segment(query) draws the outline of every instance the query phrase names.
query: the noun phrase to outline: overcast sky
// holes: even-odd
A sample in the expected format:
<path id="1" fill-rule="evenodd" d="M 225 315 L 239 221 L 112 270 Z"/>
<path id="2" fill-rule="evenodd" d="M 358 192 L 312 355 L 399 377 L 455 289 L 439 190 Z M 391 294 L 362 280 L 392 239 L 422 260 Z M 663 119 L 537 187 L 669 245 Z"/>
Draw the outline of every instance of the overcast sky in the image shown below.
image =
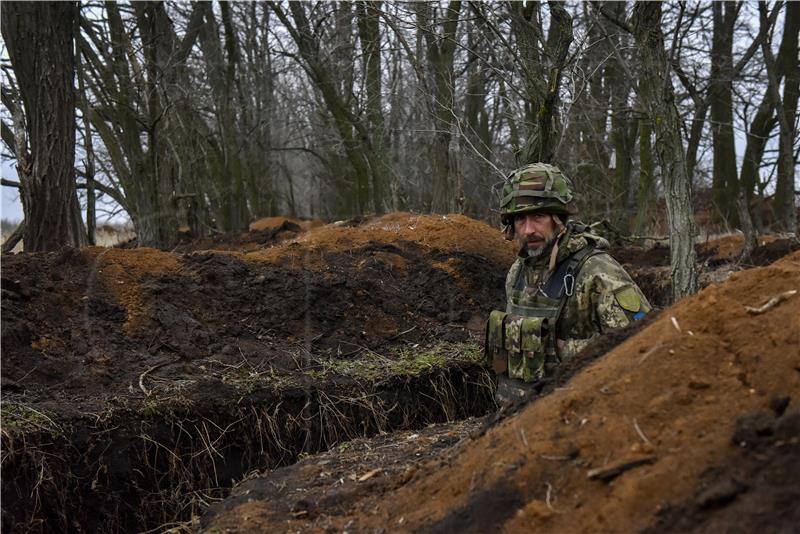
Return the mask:
<path id="1" fill-rule="evenodd" d="M 19 221 L 23 219 L 23 214 L 22 207 L 18 192 L 15 188 L 2 186 L 2 208 L 0 211 L 0 217 L 14 221 Z M 17 181 L 16 171 L 13 165 L 15 161 L 2 158 L 2 178 L 10 180 Z"/>
<path id="2" fill-rule="evenodd" d="M 0 217 L 11 221 L 18 222 L 24 218 L 21 201 L 17 189 L 12 187 L 2 186 L 2 207 L 0 210 Z M 102 211 L 102 207 L 109 208 L 109 203 L 106 197 L 98 200 L 97 209 L 98 209 L 97 220 L 98 224 L 108 223 L 117 224 L 124 224 L 128 222 L 129 218 L 126 212 L 122 212 L 109 219 L 108 214 Z M 3 158 L 1 163 L 2 173 L 2 178 L 14 181 L 18 181 L 15 166 L 15 161 Z M 85 222 L 86 215 L 84 210 L 81 211 Z"/>

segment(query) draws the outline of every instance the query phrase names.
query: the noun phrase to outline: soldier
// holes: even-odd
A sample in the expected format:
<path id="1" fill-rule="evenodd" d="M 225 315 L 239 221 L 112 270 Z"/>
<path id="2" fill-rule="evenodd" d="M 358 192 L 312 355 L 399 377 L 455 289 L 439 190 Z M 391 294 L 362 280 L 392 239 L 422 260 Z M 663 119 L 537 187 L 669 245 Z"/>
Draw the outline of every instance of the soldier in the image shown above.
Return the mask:
<path id="1" fill-rule="evenodd" d="M 650 304 L 622 266 L 607 253 L 609 241 L 591 233 L 590 228 L 572 219 L 577 213 L 569 181 L 557 167 L 537 162 L 513 171 L 503 186 L 500 210 L 505 239 L 518 239 L 520 251 L 507 276 L 506 285 L 507 306 L 505 311 L 493 311 L 487 323 L 486 354 L 498 376 L 497 401 L 503 403 L 534 391 L 542 379 L 551 375 L 554 367 L 573 356 L 587 345 L 591 339 L 611 329 L 622 327 L 641 318 L 651 310 Z"/>

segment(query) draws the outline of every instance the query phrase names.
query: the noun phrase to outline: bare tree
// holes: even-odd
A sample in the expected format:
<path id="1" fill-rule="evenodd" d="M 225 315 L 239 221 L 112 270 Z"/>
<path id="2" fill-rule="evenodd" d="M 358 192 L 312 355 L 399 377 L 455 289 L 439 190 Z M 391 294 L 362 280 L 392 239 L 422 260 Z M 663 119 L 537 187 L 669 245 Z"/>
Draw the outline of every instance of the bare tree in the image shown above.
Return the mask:
<path id="1" fill-rule="evenodd" d="M 73 2 L 7 2 L 3 4 L 2 32 L 16 76 L 25 112 L 25 125 L 32 160 L 29 167 L 24 160 L 18 160 L 18 171 L 23 209 L 25 215 L 24 246 L 26 251 L 47 251 L 56 250 L 65 245 L 78 246 L 85 245 L 87 241 L 76 194 L 74 169 L 75 149 L 75 115 L 73 34 L 77 8 Z"/>
<path id="2" fill-rule="evenodd" d="M 754 185 L 745 185 L 744 176 L 748 171 L 748 156 L 746 152 L 742 169 L 742 179 L 738 181 L 729 174 L 736 170 L 735 146 L 731 144 L 734 128 L 732 110 L 747 107 L 747 102 L 733 104 L 735 82 L 740 82 L 743 74 L 768 33 L 764 28 L 760 28 L 742 54 L 734 61 L 730 44 L 734 38 L 736 16 L 744 4 L 740 3 L 733 6 L 714 3 L 710 4 L 698 4 L 683 11 L 680 26 L 676 28 L 676 45 L 670 59 L 673 70 L 684 89 L 691 103 L 691 109 L 684 109 L 683 114 L 688 118 L 686 150 L 687 173 L 695 182 L 701 173 L 696 172 L 701 149 L 706 137 L 707 116 L 712 107 L 711 128 L 712 148 L 712 196 L 715 204 L 713 218 L 731 223 L 736 223 L 737 198 L 735 192 L 741 184 L 749 200 Z M 705 49 L 690 45 L 691 35 L 704 33 L 705 11 L 712 10 L 712 43 L 707 56 Z M 709 54 L 712 59 L 712 69 L 708 73 L 704 70 Z M 769 26 L 773 26 L 778 13 L 774 10 L 769 19 Z M 761 120 L 755 119 L 754 124 L 761 123 L 770 113 L 765 109 Z M 686 49 L 696 57 L 694 66 L 687 56 Z M 729 190 L 734 192 L 733 196 L 729 195 Z"/>
<path id="3" fill-rule="evenodd" d="M 734 26 L 742 4 L 729 1 L 712 2 L 713 16 L 713 31 L 711 56 L 710 110 L 711 128 L 713 135 L 713 172 L 712 189 L 715 206 L 715 215 L 735 227 L 738 221 L 736 206 L 738 195 L 738 185 L 733 123 L 733 44 Z"/>
<path id="4" fill-rule="evenodd" d="M 387 204 L 386 196 L 389 189 L 384 186 L 389 182 L 390 171 L 387 160 L 375 146 L 368 127 L 350 107 L 348 95 L 343 93 L 338 86 L 336 73 L 331 70 L 323 55 L 320 39 L 322 34 L 311 23 L 303 5 L 295 2 L 289 3 L 291 19 L 279 4 L 271 2 L 270 5 L 277 16 L 289 32 L 299 51 L 300 63 L 319 91 L 333 119 L 333 124 L 341 139 L 347 159 L 355 173 L 355 193 L 357 213 L 364 213 L 370 210 L 370 204 L 375 212 L 383 212 Z M 371 197 L 379 202 L 370 202 L 370 186 L 377 192 Z"/>
<path id="5" fill-rule="evenodd" d="M 456 206 L 456 199 L 462 197 L 463 192 L 458 190 L 458 169 L 454 167 L 454 159 L 451 154 L 456 148 L 459 140 L 455 137 L 454 105 L 455 99 L 455 76 L 454 63 L 457 46 L 457 33 L 462 2 L 456 0 L 451 0 L 437 18 L 432 4 L 423 2 L 414 4 L 416 10 L 417 24 L 425 43 L 426 87 L 429 108 L 434 121 L 434 133 L 428 156 L 431 164 L 431 178 L 433 185 L 432 210 L 439 212 L 452 212 Z"/>
<path id="6" fill-rule="evenodd" d="M 656 196 L 655 191 L 655 177 L 653 160 L 652 137 L 653 131 L 651 119 L 642 116 L 639 120 L 639 177 L 636 204 L 636 216 L 634 224 L 634 231 L 638 234 L 644 234 L 648 226 L 648 218 L 655 203 Z"/>
<path id="7" fill-rule="evenodd" d="M 87 240 L 90 245 L 96 245 L 96 198 L 95 175 L 95 159 L 91 126 L 87 111 L 89 109 L 85 79 L 86 74 L 83 65 L 82 54 L 76 46 L 76 72 L 78 80 L 78 87 L 82 120 L 85 158 L 83 162 L 86 182 L 86 210 Z M 78 16 L 75 20 L 75 35 L 80 32 Z"/>
<path id="8" fill-rule="evenodd" d="M 798 223 L 795 205 L 795 185 L 794 180 L 796 164 L 794 152 L 794 144 L 797 134 L 796 124 L 798 97 L 800 90 L 800 65 L 797 58 L 798 42 L 798 32 L 800 32 L 800 5 L 787 1 L 784 34 L 779 53 L 781 63 L 776 62 L 770 46 L 766 39 L 762 43 L 762 48 L 768 80 L 768 88 L 774 102 L 779 129 L 778 179 L 776 186 L 775 203 L 776 221 L 778 226 L 790 232 L 798 232 Z M 766 6 L 760 2 L 758 7 L 762 29 L 766 30 L 769 18 Z M 785 75 L 784 92 L 783 99 L 779 93 L 779 74 Z M 781 54 L 785 49 L 787 54 Z"/>
<path id="9" fill-rule="evenodd" d="M 573 40 L 572 18 L 563 5 L 556 1 L 548 1 L 551 21 L 546 39 L 542 38 L 543 32 L 540 12 L 538 3 L 511 3 L 512 15 L 512 29 L 516 37 L 519 53 L 519 60 L 525 83 L 527 102 L 527 118 L 532 127 L 525 145 L 518 154 L 518 165 L 537 161 L 551 162 L 561 135 L 557 115 L 561 78 L 568 59 L 569 48 Z"/>
<path id="10" fill-rule="evenodd" d="M 750 213 L 756 230 L 763 230 L 764 224 L 762 217 L 764 205 L 763 191 L 764 187 L 759 177 L 768 141 L 778 122 L 776 114 L 776 100 L 780 92 L 774 89 L 773 84 L 779 84 L 786 74 L 785 67 L 792 68 L 792 59 L 797 53 L 798 12 L 794 17 L 788 16 L 784 27 L 784 33 L 775 62 L 776 69 L 775 76 L 767 76 L 767 86 L 749 126 L 740 177 L 740 189 L 744 196 L 745 206 Z M 785 219 L 785 215 L 790 216 L 793 209 L 794 181 L 793 170 L 785 174 L 780 174 L 785 168 L 785 164 L 781 166 L 779 158 L 779 177 L 775 196 L 776 218 L 780 227 L 782 218 L 785 227 L 791 229 L 791 219 Z M 760 24 L 758 42 L 771 46 L 767 36 L 773 27 L 781 6 L 776 4 L 766 21 Z M 789 107 L 792 108 L 792 85 L 788 82 L 783 93 L 789 97 Z M 797 12 L 799 6 L 792 4 L 786 4 L 787 16 L 790 10 Z M 787 206 L 792 206 L 787 215 L 783 210 Z M 795 98 L 794 109 L 798 105 Z"/>
<path id="11" fill-rule="evenodd" d="M 467 3 L 447 0 L 423 3 L 353 2 L 194 3 L 152 2 L 84 4 L 76 36 L 80 55 L 82 146 L 77 147 L 79 186 L 113 197 L 132 218 L 143 245 L 170 246 L 186 230 L 194 235 L 245 228 L 251 218 L 280 212 L 338 218 L 390 209 L 463 211 L 475 216 L 492 217 L 489 187 L 514 165 L 535 160 L 554 161 L 574 177 L 584 218 L 611 220 L 624 234 L 634 222 L 637 233 L 658 227 L 657 196 L 673 204 L 681 196 L 655 182 L 679 183 L 667 175 L 680 166 L 700 189 L 713 184 L 726 193 L 739 181 L 757 229 L 762 227 L 760 202 L 773 207 L 784 228 L 793 204 L 797 91 L 789 52 L 796 5 L 779 3 L 767 8 L 767 24 L 753 25 L 750 14 L 759 10 L 752 4 L 664 3 L 660 26 L 670 28 L 669 67 L 646 75 L 637 62 L 631 27 L 625 20 L 628 2 L 569 4 L 558 2 Z M 654 89 L 656 97 L 674 108 L 679 126 L 676 147 L 684 148 L 685 167 L 672 155 L 665 161 L 666 120 L 656 123 L 645 91 L 633 91 L 640 82 L 653 82 L 655 75 L 680 80 L 675 92 Z M 788 13 L 780 51 L 776 45 L 770 84 L 764 86 L 762 44 L 769 40 L 779 14 Z M 729 139 L 736 128 L 749 133 L 739 180 L 720 166 L 736 160 Z M 10 112 L 3 115 L 1 134 L 8 153 L 15 143 Z M 17 99 L 11 83 L 3 88 L 3 102 L 10 111 Z M 767 202 L 777 177 L 775 202 Z M 26 157 L 16 156 L 24 170 Z M 725 218 L 735 222 L 736 210 Z"/>
<path id="12" fill-rule="evenodd" d="M 615 167 L 612 191 L 612 221 L 621 231 L 628 233 L 632 222 L 635 186 L 632 182 L 633 172 L 633 159 L 639 125 L 639 121 L 633 117 L 633 111 L 629 101 L 633 83 L 622 51 L 629 48 L 628 43 L 630 37 L 627 33 L 618 31 L 612 33 L 607 31 L 605 36 L 613 50 L 613 54 L 608 63 L 606 70 L 604 84 L 608 87 L 611 116 L 611 138 L 614 150 Z M 627 2 L 614 2 L 610 5 L 619 19 L 624 17 Z M 645 190 L 649 189 L 645 184 Z"/>
<path id="13" fill-rule="evenodd" d="M 381 54 L 381 35 L 379 21 L 380 1 L 362 1 L 357 4 L 358 32 L 362 50 L 362 58 L 366 96 L 367 129 L 372 150 L 375 155 L 372 159 L 379 169 L 372 169 L 372 202 L 376 212 L 381 213 L 389 208 L 392 169 L 388 154 L 389 144 L 388 133 L 385 127 L 382 99 Z"/>
<path id="14" fill-rule="evenodd" d="M 669 58 L 664 49 L 664 40 L 661 28 L 662 7 L 660 2 L 637 1 L 633 11 L 631 23 L 639 51 L 641 74 L 639 89 L 642 100 L 653 123 L 656 140 L 655 148 L 664 183 L 671 249 L 672 285 L 673 298 L 677 300 L 697 291 L 696 255 L 694 248 L 695 232 L 691 198 L 691 182 L 686 170 L 685 153 L 680 134 L 679 118 L 674 102 L 674 95 L 669 70 Z"/>

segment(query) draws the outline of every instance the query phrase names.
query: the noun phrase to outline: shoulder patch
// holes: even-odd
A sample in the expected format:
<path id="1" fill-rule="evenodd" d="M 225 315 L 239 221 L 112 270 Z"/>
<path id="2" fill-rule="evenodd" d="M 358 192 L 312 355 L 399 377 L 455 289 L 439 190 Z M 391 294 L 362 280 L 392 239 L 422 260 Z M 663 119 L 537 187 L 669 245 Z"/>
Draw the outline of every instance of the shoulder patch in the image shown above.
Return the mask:
<path id="1" fill-rule="evenodd" d="M 639 312 L 641 307 L 641 300 L 635 289 L 631 285 L 627 285 L 617 290 L 614 293 L 615 298 L 620 307 L 631 313 Z"/>

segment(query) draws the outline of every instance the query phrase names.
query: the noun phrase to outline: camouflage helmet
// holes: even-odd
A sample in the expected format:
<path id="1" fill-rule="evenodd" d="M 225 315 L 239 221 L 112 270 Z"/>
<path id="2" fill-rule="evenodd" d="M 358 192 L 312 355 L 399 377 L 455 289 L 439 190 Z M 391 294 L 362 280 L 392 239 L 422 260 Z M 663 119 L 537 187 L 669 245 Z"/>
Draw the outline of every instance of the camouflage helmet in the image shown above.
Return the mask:
<path id="1" fill-rule="evenodd" d="M 533 163 L 522 167 L 514 171 L 508 176 L 503 185 L 500 202 L 500 212 L 504 235 L 508 240 L 513 239 L 514 234 L 513 217 L 518 214 L 533 213 L 550 213 L 568 216 L 577 214 L 577 209 L 569 180 L 558 167 L 543 163 Z"/>
<path id="2" fill-rule="evenodd" d="M 570 181 L 559 168 L 549 164 L 541 163 L 534 163 L 522 167 L 512 172 L 507 178 L 502 189 L 500 204 L 500 214 L 504 224 L 509 224 L 513 215 L 524 213 L 534 213 L 539 212 L 570 215 L 577 213 Z"/>

